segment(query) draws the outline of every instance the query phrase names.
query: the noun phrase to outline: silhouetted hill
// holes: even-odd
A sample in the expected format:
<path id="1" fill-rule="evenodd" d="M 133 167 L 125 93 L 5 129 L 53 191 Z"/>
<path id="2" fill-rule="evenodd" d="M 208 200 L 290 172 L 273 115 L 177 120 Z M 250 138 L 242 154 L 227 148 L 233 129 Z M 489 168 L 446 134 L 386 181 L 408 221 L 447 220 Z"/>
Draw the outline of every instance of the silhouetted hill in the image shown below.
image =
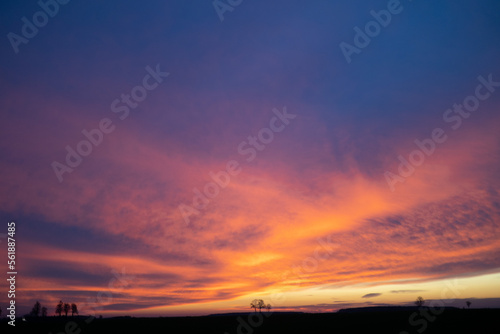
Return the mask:
<path id="1" fill-rule="evenodd" d="M 211 314 L 207 316 L 243 316 L 247 317 L 249 314 L 249 312 L 239 312 L 237 313 L 225 313 Z M 284 314 L 288 315 L 299 314 L 304 314 L 304 312 L 283 312 L 279 311 L 281 312 L 269 312 L 270 315 L 271 314 Z M 263 314 L 268 313 L 267 311 L 261 313 Z M 256 313 L 252 311 L 251 313 Z"/>
<path id="2" fill-rule="evenodd" d="M 15 328 L 10 327 L 4 319 L 0 324 L 0 333 L 42 334 L 77 333 L 84 334 L 135 333 L 139 334 L 148 333 L 177 333 L 232 334 L 273 334 L 280 333 L 293 334 L 297 333 L 304 334 L 338 334 L 369 333 L 398 334 L 405 332 L 412 334 L 424 333 L 429 334 L 441 334 L 445 333 L 462 334 L 496 334 L 500 333 L 500 309 L 446 309 L 438 315 L 434 315 L 431 309 L 425 308 L 412 310 L 393 308 L 389 312 L 378 307 L 378 311 L 370 310 L 366 312 L 359 311 L 315 314 L 303 313 L 294 313 L 290 314 L 261 312 L 262 314 L 252 312 L 236 315 L 226 315 L 195 317 L 138 318 L 130 317 L 95 319 L 88 323 L 84 322 L 89 318 L 81 317 L 76 318 L 67 317 L 50 317 L 42 319 L 31 319 L 25 322 L 18 319 Z"/>
<path id="3" fill-rule="evenodd" d="M 409 311 L 413 312 L 419 310 L 419 307 L 415 306 L 374 306 L 372 307 L 367 307 L 353 308 L 341 309 L 337 312 L 340 313 L 363 313 L 384 312 L 394 312 Z M 450 310 L 455 310 L 459 308 L 454 307 L 446 307 L 443 309 Z"/>

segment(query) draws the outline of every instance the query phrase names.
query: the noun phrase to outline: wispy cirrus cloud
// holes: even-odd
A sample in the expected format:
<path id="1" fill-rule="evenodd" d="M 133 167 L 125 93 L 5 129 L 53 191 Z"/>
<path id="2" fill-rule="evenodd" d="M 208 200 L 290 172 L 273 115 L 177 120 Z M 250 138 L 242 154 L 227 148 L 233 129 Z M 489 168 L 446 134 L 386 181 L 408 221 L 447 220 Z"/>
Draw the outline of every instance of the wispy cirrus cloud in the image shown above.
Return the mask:
<path id="1" fill-rule="evenodd" d="M 20 266 L 24 274 L 20 307 L 28 309 L 36 298 L 51 305 L 60 298 L 81 301 L 105 288 L 114 271 L 125 267 L 136 279 L 128 288 L 115 292 L 116 300 L 103 306 L 105 312 L 149 312 L 179 305 L 188 309 L 238 309 L 241 299 L 277 291 L 296 293 L 305 289 L 357 286 L 384 286 L 395 282 L 418 283 L 449 277 L 469 277 L 499 271 L 499 227 L 499 98 L 495 93 L 455 131 L 446 128 L 449 139 L 391 194 L 382 173 L 399 168 L 397 157 L 415 150 L 414 140 L 427 138 L 434 127 L 449 126 L 441 120 L 444 111 L 475 88 L 477 76 L 496 69 L 499 52 L 494 40 L 498 34 L 497 2 L 463 3 L 459 6 L 415 4 L 412 10 L 423 15 L 408 16 L 361 55 L 355 65 L 347 67 L 336 45 L 371 8 L 347 3 L 311 4 L 306 10 L 297 1 L 277 18 L 278 4 L 256 3 L 234 13 L 238 19 L 221 28 L 210 3 L 195 9 L 189 3 L 151 3 L 123 8 L 119 14 L 111 7 L 84 3 L 57 17 L 58 29 L 47 27 L 20 57 L 2 59 L 0 86 L 2 117 L 0 129 L 1 218 L 20 221 Z M 272 108 L 284 106 L 298 117 L 237 176 L 187 228 L 177 206 L 192 200 L 193 190 L 210 180 L 209 172 L 222 170 L 229 159 L 243 160 L 237 146 L 268 124 Z M 94 128 L 104 116 L 120 125 L 60 185 L 50 163 L 65 160 L 65 145 L 75 146 L 83 137 L 80 130 Z M 172 75 L 121 123 L 109 105 L 143 78 L 145 65 L 160 63 Z M 309 310 L 335 310 L 318 296 L 283 306 Z M 319 262 L 315 256 L 319 240 L 327 237 L 339 245 Z M 20 10 L 7 5 L 0 13 L 6 26 L 19 25 Z M 380 305 L 396 295 L 424 292 L 410 286 L 380 294 Z M 369 291 L 338 299 L 354 305 L 365 296 Z M 80 14 L 91 12 L 100 17 L 93 24 Z M 443 24 L 443 12 L 453 18 Z M 301 271 L 282 278 L 298 267 Z"/>

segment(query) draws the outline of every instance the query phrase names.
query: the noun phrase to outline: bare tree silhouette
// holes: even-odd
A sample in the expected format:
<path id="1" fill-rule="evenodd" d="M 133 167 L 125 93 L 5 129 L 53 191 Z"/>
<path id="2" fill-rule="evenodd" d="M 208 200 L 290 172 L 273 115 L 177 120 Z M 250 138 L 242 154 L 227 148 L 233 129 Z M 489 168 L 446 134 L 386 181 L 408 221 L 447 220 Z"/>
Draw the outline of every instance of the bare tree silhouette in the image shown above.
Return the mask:
<path id="1" fill-rule="evenodd" d="M 2 313 L 2 311 L 1 306 L 0 308 L 0 317 Z"/>
<path id="2" fill-rule="evenodd" d="M 63 307 L 64 312 L 67 317 L 69 310 L 70 312 L 71 307 L 70 304 L 66 303 L 65 303 Z"/>
<path id="3" fill-rule="evenodd" d="M 424 306 L 422 305 L 426 302 L 425 301 L 420 295 L 415 302 L 415 304 L 419 307 Z"/>
<path id="4" fill-rule="evenodd" d="M 266 304 L 265 304 L 263 300 L 259 299 L 258 302 L 259 312 L 261 312 L 261 309 L 265 307 Z"/>
<path id="5" fill-rule="evenodd" d="M 271 304 L 267 304 L 266 308 L 268 311 L 269 312 L 272 307 L 271 308 Z"/>
<path id="6" fill-rule="evenodd" d="M 75 303 L 72 303 L 71 305 L 71 309 L 72 317 L 75 313 L 76 314 L 78 315 L 78 311 L 77 306 Z"/>
<path id="7" fill-rule="evenodd" d="M 45 306 L 41 308 L 41 315 L 42 317 L 46 317 L 47 315 L 47 306 L 46 308 Z"/>
<path id="8" fill-rule="evenodd" d="M 37 300 L 33 307 L 30 313 L 31 316 L 36 316 L 37 318 L 40 314 L 41 310 L 41 305 Z"/>
<path id="9" fill-rule="evenodd" d="M 470 301 L 466 301 L 466 303 L 469 309 L 470 309 L 471 302 Z"/>
<path id="10" fill-rule="evenodd" d="M 257 305 L 257 303 L 258 305 L 257 300 L 255 300 L 251 302 L 250 304 L 251 308 L 254 308 L 255 313 L 258 306 Z"/>
<path id="11" fill-rule="evenodd" d="M 60 317 L 61 316 L 63 311 L 63 302 L 61 301 L 57 304 L 55 312 L 57 315 L 58 313 Z"/>
<path id="12" fill-rule="evenodd" d="M 260 312 L 263 307 L 265 307 L 265 304 L 263 300 L 261 299 L 254 299 L 251 303 L 251 308 L 254 308 L 256 312 L 257 307 L 258 308 Z"/>

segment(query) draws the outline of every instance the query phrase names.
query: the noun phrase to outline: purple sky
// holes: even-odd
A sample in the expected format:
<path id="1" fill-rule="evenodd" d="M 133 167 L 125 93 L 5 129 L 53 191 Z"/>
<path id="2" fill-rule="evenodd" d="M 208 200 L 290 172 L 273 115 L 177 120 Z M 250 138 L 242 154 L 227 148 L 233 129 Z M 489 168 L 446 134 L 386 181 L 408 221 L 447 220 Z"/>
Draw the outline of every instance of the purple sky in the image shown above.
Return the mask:
<path id="1" fill-rule="evenodd" d="M 466 287 L 456 300 L 476 299 L 498 307 L 500 270 L 499 119 L 500 93 L 500 4 L 496 1 L 311 1 L 234 1 L 216 9 L 212 1 L 123 1 L 119 2 L 42 0 L 42 6 L 35 1 L 3 1 L 0 5 L 0 28 L 4 37 L 0 47 L 0 145 L 1 233 L 7 233 L 7 222 L 16 221 L 19 312 L 27 312 L 37 299 L 52 312 L 58 300 L 87 304 L 104 290 L 114 297 L 96 301 L 103 314 L 200 314 L 248 309 L 249 301 L 260 296 L 280 309 L 333 310 L 349 305 L 408 304 L 421 294 L 427 299 L 440 299 L 445 280 L 462 279 Z M 5 311 L 7 284 L 0 283 L 0 307 Z M 3 270 L 7 272 L 6 240 L 1 237 Z M 129 277 L 123 285 L 111 283 L 118 272 Z M 272 295 L 283 291 L 285 300 Z"/>

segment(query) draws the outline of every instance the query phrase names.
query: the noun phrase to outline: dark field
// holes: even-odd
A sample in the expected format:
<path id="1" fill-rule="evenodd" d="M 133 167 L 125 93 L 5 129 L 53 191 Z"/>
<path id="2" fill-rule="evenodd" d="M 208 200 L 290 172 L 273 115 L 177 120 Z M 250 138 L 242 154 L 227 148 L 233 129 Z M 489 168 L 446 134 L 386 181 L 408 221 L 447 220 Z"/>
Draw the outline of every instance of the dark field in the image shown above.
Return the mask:
<path id="1" fill-rule="evenodd" d="M 322 313 L 324 314 L 262 312 L 262 315 L 251 313 L 194 317 L 135 318 L 127 317 L 96 319 L 89 321 L 89 317 L 50 317 L 43 319 L 16 320 L 16 326 L 12 327 L 2 320 L 0 333 L 23 333 L 82 334 L 86 333 L 97 334 L 147 333 L 202 333 L 206 334 L 215 333 L 220 334 L 299 333 L 303 334 L 326 333 L 380 333 L 389 334 L 424 333 L 428 334 L 435 333 L 500 334 L 500 309 L 446 309 L 440 315 L 435 316 L 430 313 L 414 316 L 411 324 L 409 319 L 416 310 L 406 309 L 404 310 L 360 310 L 356 312 Z"/>

